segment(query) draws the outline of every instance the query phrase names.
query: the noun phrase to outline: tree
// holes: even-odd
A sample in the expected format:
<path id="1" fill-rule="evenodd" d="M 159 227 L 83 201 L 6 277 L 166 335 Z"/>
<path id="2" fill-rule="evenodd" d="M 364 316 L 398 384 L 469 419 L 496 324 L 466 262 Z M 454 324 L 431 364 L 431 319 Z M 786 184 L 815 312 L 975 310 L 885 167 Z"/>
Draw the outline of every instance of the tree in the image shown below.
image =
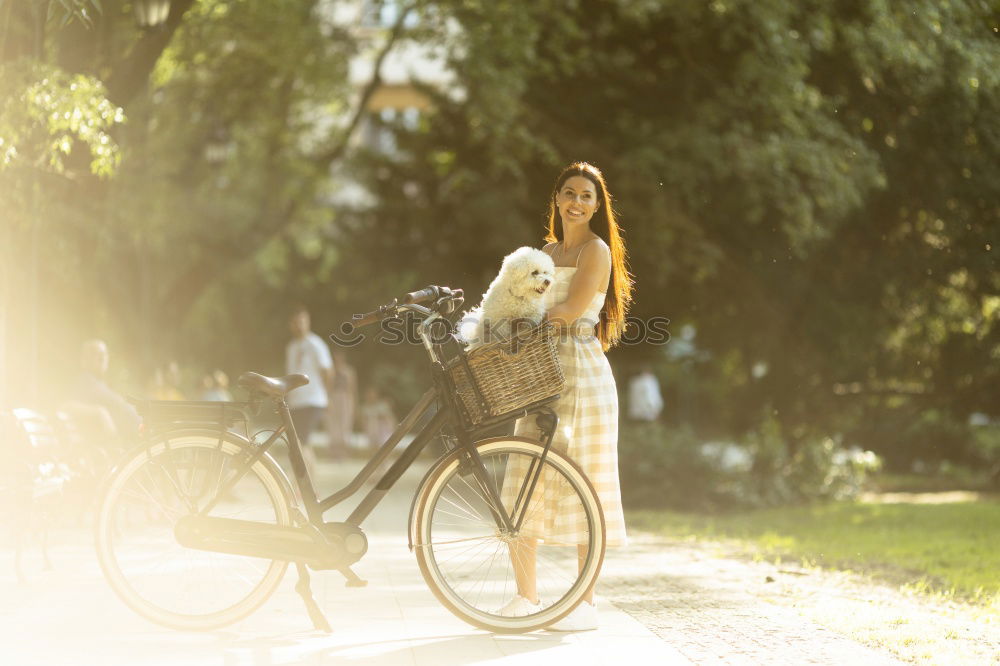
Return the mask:
<path id="1" fill-rule="evenodd" d="M 132 27 L 127 3 L 106 1 L 100 14 L 58 29 L 47 24 L 42 32 L 30 30 L 43 6 L 40 2 L 13 9 L 6 6 L 12 40 L 4 44 L 5 63 L 29 63 L 29 72 L 60 71 L 63 78 L 48 82 L 61 90 L 70 76 L 86 76 L 93 105 L 123 103 L 130 122 L 121 129 L 104 133 L 97 144 L 125 167 L 116 181 L 98 180 L 74 160 L 86 151 L 70 149 L 82 135 L 55 145 L 71 156 L 40 187 L 43 211 L 24 195 L 11 245 L 16 260 L 33 241 L 46 248 L 47 260 L 39 264 L 42 298 L 16 294 L 23 312 L 40 299 L 47 344 L 61 349 L 83 335 L 110 336 L 141 375 L 170 355 L 183 352 L 210 357 L 235 348 L 219 343 L 218 330 L 238 330 L 245 315 L 231 304 L 247 304 L 247 286 L 234 281 L 251 269 L 277 280 L 283 246 L 329 222 L 332 213 L 326 199 L 330 170 L 345 154 L 367 100 L 380 81 L 378 68 L 359 96 L 347 80 L 347 60 L 363 49 L 372 49 L 379 61 L 403 35 L 404 11 L 394 29 L 360 36 L 328 20 L 329 2 L 311 1 L 175 0 L 165 29 L 141 34 Z M 4 195 L 31 189 L 41 175 L 8 169 L 4 176 Z M 237 355 L 260 356 L 264 336 L 235 345 Z M 23 130 L 27 112 L 22 97 L 15 98 L 16 113 L 5 126 Z M 193 318 L 194 309 L 222 300 L 225 312 Z M 86 107 L 73 98 L 66 110 L 71 115 Z M 69 365 L 73 352 L 65 352 L 57 365 Z M 16 337 L 9 348 L 27 343 Z"/>
<path id="2" fill-rule="evenodd" d="M 370 159 L 368 173 L 380 205 L 357 215 L 357 231 L 349 239 L 400 262 L 407 253 L 404 239 L 434 243 L 423 251 L 429 263 L 462 257 L 463 267 L 485 285 L 504 251 L 541 236 L 541 218 L 553 177 L 566 162 L 583 158 L 602 166 L 619 201 L 638 285 L 634 315 L 668 315 L 674 331 L 685 321 L 697 325 L 698 343 L 714 360 L 698 372 L 717 377 L 711 417 L 737 433 L 754 426 L 766 408 L 780 417 L 791 451 L 807 438 L 839 430 L 876 449 L 908 444 L 871 438 L 870 425 L 882 418 L 905 418 L 933 406 L 957 420 L 976 410 L 997 413 L 997 364 L 983 364 L 985 354 L 1000 355 L 995 240 L 1000 215 L 997 166 L 1000 53 L 989 3 L 801 3 L 743 1 L 648 3 L 583 0 L 572 4 L 539 2 L 528 8 L 502 3 L 444 3 L 463 27 L 452 61 L 466 96 L 460 101 L 438 98 L 438 110 L 421 131 L 400 138 L 405 158 Z M 371 238 L 372 220 L 391 232 Z M 962 456 L 954 448 L 936 455 Z"/>

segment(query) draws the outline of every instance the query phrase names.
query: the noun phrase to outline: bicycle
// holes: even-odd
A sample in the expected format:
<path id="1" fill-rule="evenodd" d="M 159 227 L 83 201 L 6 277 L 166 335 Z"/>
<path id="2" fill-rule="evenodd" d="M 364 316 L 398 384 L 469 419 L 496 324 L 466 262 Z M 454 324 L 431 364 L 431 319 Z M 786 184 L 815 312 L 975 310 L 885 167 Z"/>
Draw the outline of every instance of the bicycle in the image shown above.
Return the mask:
<path id="1" fill-rule="evenodd" d="M 366 585 L 351 568 L 369 549 L 361 524 L 431 440 L 440 434 L 447 450 L 429 467 L 411 502 L 408 539 L 425 581 L 438 600 L 456 616 L 474 626 L 499 633 L 520 633 L 544 628 L 568 615 L 580 602 L 599 574 L 605 551 L 604 518 L 597 495 L 580 467 L 551 447 L 559 418 L 550 406 L 560 395 L 550 395 L 501 414 L 472 419 L 456 388 L 452 369 L 463 353 L 445 360 L 444 345 L 457 342 L 452 332 L 443 344 L 432 340 L 430 326 L 457 310 L 464 300 L 461 289 L 433 286 L 391 301 L 366 315 L 353 315 L 355 329 L 410 311 L 422 319 L 418 332 L 430 359 L 433 384 L 349 484 L 322 500 L 313 485 L 283 396 L 309 380 L 303 374 L 274 378 L 247 372 L 238 381 L 250 394 L 246 402 L 189 402 L 135 401 L 145 420 L 142 441 L 114 467 L 104 483 L 96 524 L 97 551 L 102 569 L 113 590 L 134 610 L 157 624 L 183 630 L 210 630 L 229 625 L 253 613 L 275 592 L 290 562 L 300 574 L 296 587 L 317 630 L 330 631 L 330 626 L 311 594 L 309 570 L 338 570 L 352 587 Z M 516 569 L 513 560 L 529 542 L 535 545 L 535 575 L 541 609 L 529 615 L 508 618 L 500 611 L 518 590 L 528 565 Z M 323 514 L 359 491 L 409 431 L 437 406 L 433 414 L 344 522 L 324 522 Z M 515 436 L 481 437 L 483 431 L 534 414 L 540 439 Z M 268 450 L 282 438 L 287 445 L 295 488 Z M 275 430 L 250 431 L 255 416 L 267 412 L 280 418 Z M 571 533 L 549 530 L 552 516 L 574 516 Z"/>

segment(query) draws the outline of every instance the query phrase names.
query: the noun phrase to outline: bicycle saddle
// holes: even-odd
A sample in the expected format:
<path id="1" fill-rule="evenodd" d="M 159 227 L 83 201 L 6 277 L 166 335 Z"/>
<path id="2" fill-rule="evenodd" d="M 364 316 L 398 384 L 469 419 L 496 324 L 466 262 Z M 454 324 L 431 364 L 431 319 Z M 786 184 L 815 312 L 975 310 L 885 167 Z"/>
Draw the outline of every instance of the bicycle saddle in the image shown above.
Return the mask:
<path id="1" fill-rule="evenodd" d="M 294 389 L 309 383 L 309 378 L 302 374 L 291 374 L 279 378 L 269 377 L 253 372 L 245 372 L 237 380 L 238 385 L 249 390 L 263 393 L 274 396 L 282 396 Z"/>

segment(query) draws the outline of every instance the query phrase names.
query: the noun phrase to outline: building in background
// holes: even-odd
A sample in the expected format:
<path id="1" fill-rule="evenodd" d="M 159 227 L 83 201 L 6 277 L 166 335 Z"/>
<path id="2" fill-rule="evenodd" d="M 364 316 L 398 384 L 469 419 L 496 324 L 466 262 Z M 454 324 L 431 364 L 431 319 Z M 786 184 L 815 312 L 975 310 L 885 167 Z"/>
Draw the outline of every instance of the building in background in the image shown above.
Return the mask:
<path id="1" fill-rule="evenodd" d="M 385 154 L 394 154 L 397 148 L 391 125 L 398 123 L 413 130 L 419 125 L 421 116 L 429 111 L 431 102 L 419 87 L 429 86 L 456 96 L 463 94 L 453 73 L 448 68 L 444 44 L 430 44 L 425 41 L 408 40 L 404 37 L 393 44 L 381 63 L 379 81 L 365 103 L 359 126 L 352 137 L 351 148 L 363 147 Z M 350 61 L 348 79 L 353 91 L 350 108 L 342 116 L 324 119 L 329 126 L 349 123 L 371 84 L 381 54 L 406 3 L 399 0 L 358 0 L 354 2 L 326 2 L 321 9 L 330 21 L 330 28 L 350 29 L 361 44 L 360 53 Z M 369 194 L 345 172 L 334 169 L 335 188 L 330 203 L 356 208 L 373 204 Z M 404 29 L 420 28 L 422 22 L 437 19 L 428 14 L 433 8 L 424 7 L 408 12 L 402 23 Z M 447 31 L 458 31 L 457 24 L 449 22 Z"/>

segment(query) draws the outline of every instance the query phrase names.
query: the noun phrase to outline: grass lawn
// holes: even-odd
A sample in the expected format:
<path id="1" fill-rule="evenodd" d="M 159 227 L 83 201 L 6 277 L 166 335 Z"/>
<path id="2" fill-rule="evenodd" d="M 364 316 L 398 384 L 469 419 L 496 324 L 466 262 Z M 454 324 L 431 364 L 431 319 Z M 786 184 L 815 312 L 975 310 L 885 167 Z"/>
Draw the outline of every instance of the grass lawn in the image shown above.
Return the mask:
<path id="1" fill-rule="evenodd" d="M 844 503 L 764 509 L 721 515 L 698 515 L 664 511 L 631 511 L 626 514 L 631 528 L 677 537 L 738 539 L 755 558 L 796 560 L 808 566 L 857 571 L 919 591 L 945 595 L 1000 610 L 1000 500 L 991 500 L 950 503 Z"/>

